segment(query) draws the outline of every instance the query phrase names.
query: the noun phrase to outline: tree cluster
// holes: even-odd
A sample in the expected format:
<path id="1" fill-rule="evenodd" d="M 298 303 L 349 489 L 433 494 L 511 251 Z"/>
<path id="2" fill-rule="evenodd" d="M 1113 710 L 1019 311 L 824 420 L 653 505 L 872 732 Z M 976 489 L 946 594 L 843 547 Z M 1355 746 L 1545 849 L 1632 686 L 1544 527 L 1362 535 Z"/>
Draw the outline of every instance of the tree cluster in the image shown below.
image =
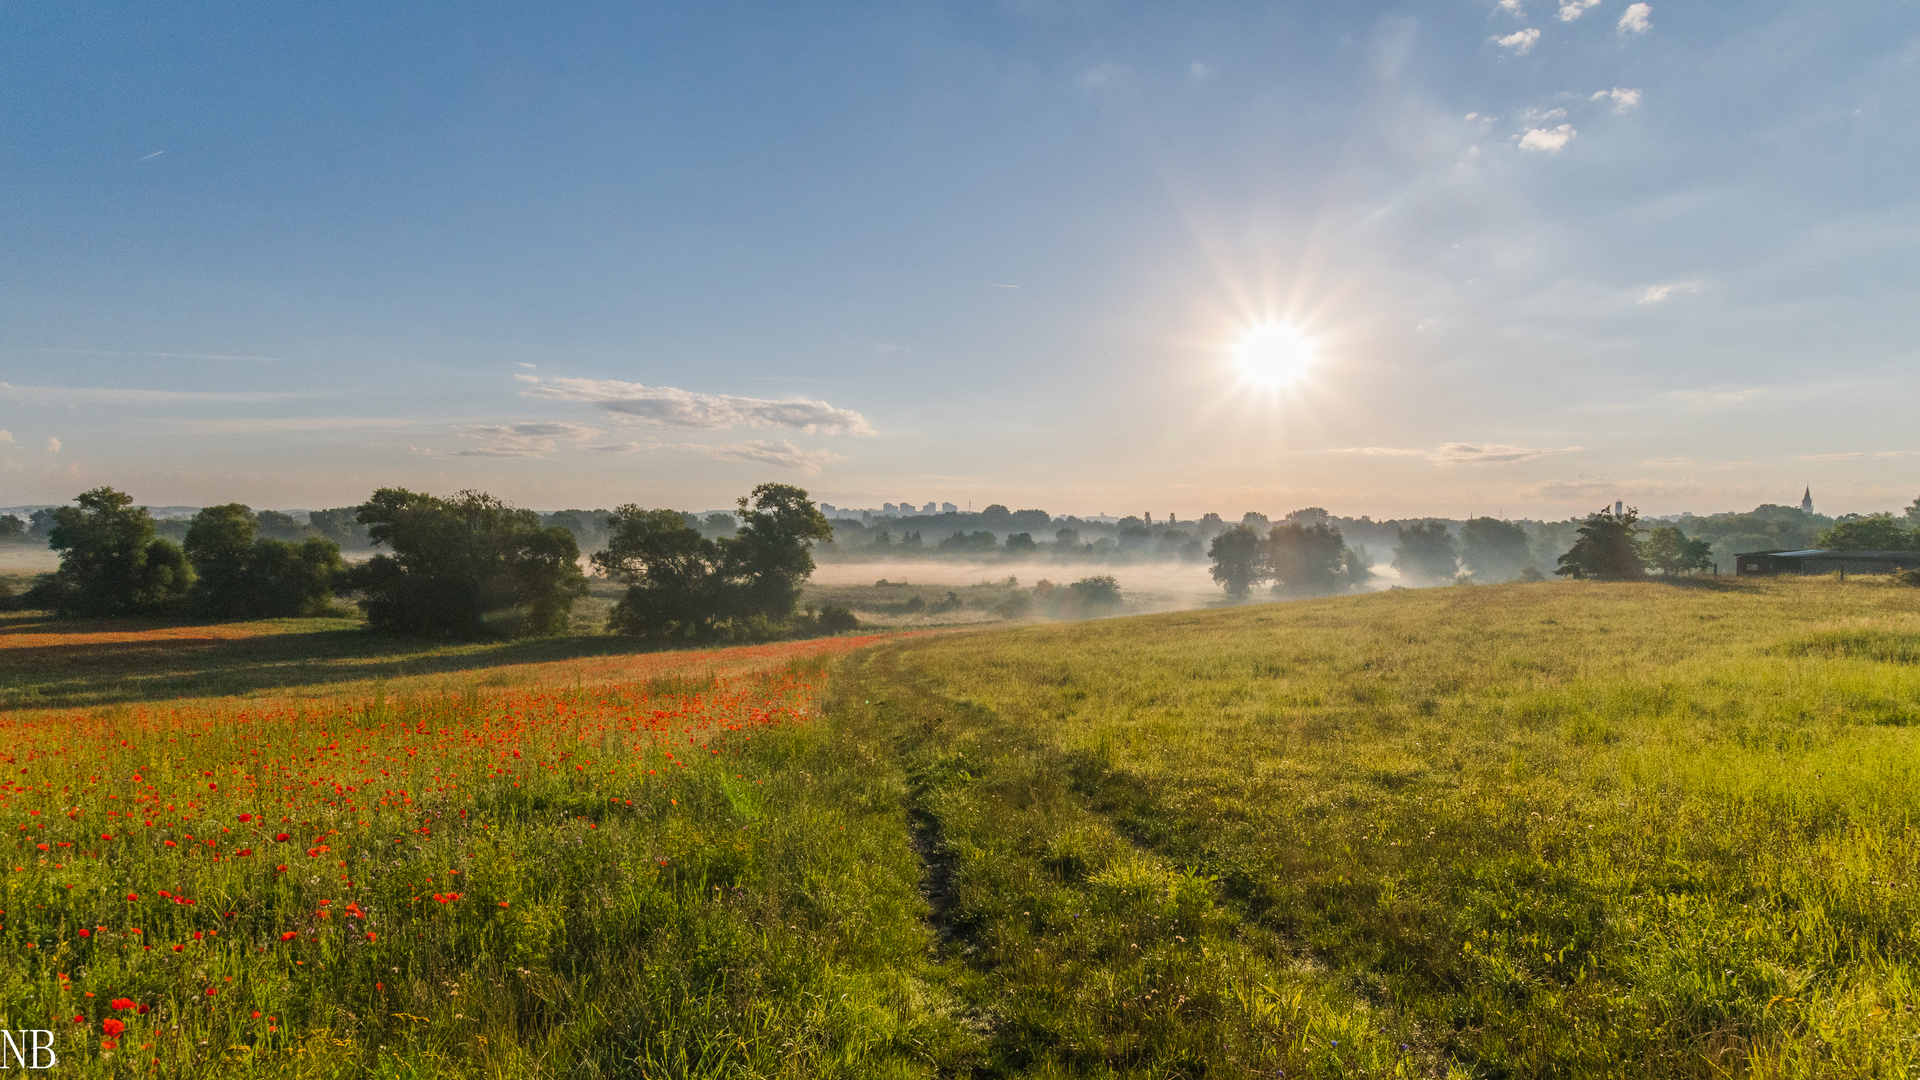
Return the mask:
<path id="1" fill-rule="evenodd" d="M 1591 515 L 1581 524 L 1574 546 L 1559 559 L 1555 574 L 1578 579 L 1627 580 L 1643 578 L 1651 569 L 1669 577 L 1701 571 L 1712 567 L 1712 543 L 1704 538 L 1690 538 L 1676 525 L 1656 526 L 1644 540 L 1638 534 L 1648 531 L 1639 525 L 1637 508 L 1628 507 L 1617 514 L 1610 508 Z"/>
<path id="2" fill-rule="evenodd" d="M 628 587 L 608 622 L 613 632 L 668 639 L 695 639 L 715 636 L 728 627 L 750 636 L 767 636 L 793 617 L 803 583 L 814 569 L 811 544 L 832 537 L 832 528 L 801 487 L 768 482 L 738 500 L 738 527 L 732 536 L 708 537 L 676 511 L 622 506 L 609 515 L 608 547 L 591 558 L 597 569 Z M 850 613 L 834 610 L 822 614 L 822 629 L 852 629 Z"/>
<path id="3" fill-rule="evenodd" d="M 1252 521 L 1225 528 L 1214 537 L 1208 551 L 1212 579 L 1223 587 L 1229 599 L 1246 599 L 1257 584 L 1270 583 L 1275 595 L 1298 596 L 1332 595 L 1371 578 L 1371 563 L 1363 551 L 1346 546 L 1339 529 L 1317 519 L 1305 524 L 1295 519 L 1271 526 L 1263 536 Z"/>

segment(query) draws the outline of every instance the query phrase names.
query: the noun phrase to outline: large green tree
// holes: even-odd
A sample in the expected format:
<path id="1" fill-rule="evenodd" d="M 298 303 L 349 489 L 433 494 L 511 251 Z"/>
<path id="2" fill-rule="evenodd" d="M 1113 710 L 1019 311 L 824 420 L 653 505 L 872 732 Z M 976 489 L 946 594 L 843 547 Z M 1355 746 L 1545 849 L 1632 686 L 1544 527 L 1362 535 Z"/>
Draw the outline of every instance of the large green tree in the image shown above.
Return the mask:
<path id="1" fill-rule="evenodd" d="M 1841 520 L 1822 532 L 1818 540 L 1819 547 L 1838 550 L 1870 550 L 1899 551 L 1912 550 L 1920 546 L 1915 532 L 1907 529 L 1904 520 L 1889 513 L 1878 513 Z"/>
<path id="2" fill-rule="evenodd" d="M 1589 516 L 1581 525 L 1574 546 L 1559 558 L 1555 574 L 1577 578 L 1595 578 L 1607 580 L 1627 580 L 1645 577 L 1645 566 L 1639 532 L 1637 509 L 1629 507 L 1617 516 L 1610 508 Z"/>
<path id="3" fill-rule="evenodd" d="M 716 540 L 727 576 L 737 582 L 737 613 L 749 617 L 759 615 L 775 622 L 792 617 L 804 583 L 816 566 L 810 549 L 814 541 L 831 540 L 833 527 L 812 502 L 804 489 L 788 484 L 763 483 L 737 501 L 740 527 L 734 536 Z"/>
<path id="4" fill-rule="evenodd" d="M 1641 547 L 1645 564 L 1669 577 L 1706 569 L 1712 565 L 1712 543 L 1704 539 L 1690 539 L 1675 525 L 1663 525 L 1653 529 Z"/>
<path id="5" fill-rule="evenodd" d="M 1209 571 L 1211 578 L 1223 587 L 1228 598 L 1238 600 L 1248 597 L 1253 586 L 1267 578 L 1268 565 L 1261 537 L 1252 525 L 1243 523 L 1224 529 L 1212 539 L 1208 551 L 1212 564 Z"/>
<path id="6" fill-rule="evenodd" d="M 1293 596 L 1321 596 L 1335 594 L 1346 584 L 1347 552 L 1339 529 L 1320 521 L 1305 525 L 1291 520 L 1272 527 L 1266 543 L 1267 576 L 1275 582 L 1275 592 Z"/>
<path id="7" fill-rule="evenodd" d="M 193 574 L 181 550 L 170 542 L 156 537 L 153 519 L 144 507 L 134 507 L 130 496 L 104 485 L 78 495 L 75 506 L 55 509 L 48 545 L 60 553 L 60 568 L 32 590 L 26 602 L 72 615 L 123 615 L 168 613 L 182 608 Z"/>
<path id="8" fill-rule="evenodd" d="M 1445 523 L 1440 521 L 1428 521 L 1397 528 L 1397 540 L 1392 564 L 1410 584 L 1427 584 L 1452 581 L 1459 570 L 1456 545 Z"/>
<path id="9" fill-rule="evenodd" d="M 326 610 L 347 572 L 337 543 L 313 534 L 298 543 L 258 536 L 261 520 L 246 505 L 236 503 L 204 508 L 188 524 L 184 549 L 197 575 L 190 602 L 197 614 L 215 618 L 270 618 L 320 614 Z M 272 523 L 285 532 L 284 522 Z"/>
<path id="10" fill-rule="evenodd" d="M 688 523 L 680 512 L 666 509 L 646 509 L 630 504 L 617 508 L 606 518 L 607 548 L 592 555 L 592 564 L 604 574 L 627 585 L 627 591 L 610 616 L 608 628 L 616 633 L 667 638 L 703 636 L 711 632 L 730 607 L 720 552 L 716 542 Z"/>
<path id="11" fill-rule="evenodd" d="M 465 490 L 449 500 L 396 488 L 379 489 L 355 514 L 374 544 L 391 548 L 355 568 L 351 578 L 372 626 L 402 633 L 470 639 L 555 633 L 565 630 L 573 603 L 587 591 L 575 538 L 562 527 L 543 528 L 535 511 L 512 508 L 488 494 Z"/>
<path id="12" fill-rule="evenodd" d="M 1517 523 L 1489 517 L 1475 517 L 1463 523 L 1459 535 L 1462 564 L 1479 580 L 1494 582 L 1512 580 L 1533 563 L 1530 540 L 1526 530 Z"/>

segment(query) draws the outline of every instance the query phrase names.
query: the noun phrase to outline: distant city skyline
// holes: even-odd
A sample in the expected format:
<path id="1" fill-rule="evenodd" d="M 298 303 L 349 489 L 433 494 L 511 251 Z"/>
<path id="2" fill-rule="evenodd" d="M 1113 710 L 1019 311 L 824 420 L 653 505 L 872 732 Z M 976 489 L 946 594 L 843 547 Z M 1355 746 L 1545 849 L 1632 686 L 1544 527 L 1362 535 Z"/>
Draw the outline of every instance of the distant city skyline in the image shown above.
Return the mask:
<path id="1" fill-rule="evenodd" d="M 345 506 L 381 486 L 487 490 L 521 506 L 726 506 L 760 480 L 799 483 L 827 504 L 878 507 L 916 489 L 961 506 L 1042 507 L 1058 514 L 1330 510 L 1339 515 L 1564 518 L 1622 500 L 1651 516 L 1796 505 L 1808 485 L 1822 514 L 1901 510 L 1920 493 L 1910 402 L 1920 399 L 1919 7 L 1893 2 L 1545 3 L 1091 5 L 1011 0 L 857 8 L 448 5 L 156 10 L 117 2 L 0 9 L 0 205 L 0 503 L 59 503 L 107 483 L 150 505 Z"/>

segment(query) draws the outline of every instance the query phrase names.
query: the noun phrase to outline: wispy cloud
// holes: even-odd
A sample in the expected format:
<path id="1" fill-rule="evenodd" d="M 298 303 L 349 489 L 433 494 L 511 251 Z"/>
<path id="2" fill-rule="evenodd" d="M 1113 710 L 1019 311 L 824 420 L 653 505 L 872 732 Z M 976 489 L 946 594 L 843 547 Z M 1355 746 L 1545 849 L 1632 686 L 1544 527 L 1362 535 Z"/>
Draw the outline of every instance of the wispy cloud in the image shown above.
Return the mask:
<path id="1" fill-rule="evenodd" d="M 1611 99 L 1614 113 L 1624 113 L 1638 106 L 1642 99 L 1642 92 L 1638 89 L 1632 89 L 1616 87 L 1609 90 L 1596 91 L 1589 99 L 1596 101 Z"/>
<path id="2" fill-rule="evenodd" d="M 1661 303 L 1678 293 L 1698 293 L 1699 283 L 1687 282 L 1652 285 L 1646 288 L 1636 302 L 1643 305 L 1652 305 Z"/>
<path id="3" fill-rule="evenodd" d="M 166 151 L 162 150 L 158 150 L 139 158 L 135 159 L 135 163 L 143 162 L 162 155 Z"/>
<path id="4" fill-rule="evenodd" d="M 1521 0 L 1498 0 L 1497 8 L 1513 15 L 1518 16 L 1523 14 L 1523 6 Z"/>
<path id="5" fill-rule="evenodd" d="M 1617 24 L 1617 28 L 1620 33 L 1645 34 L 1650 28 L 1651 6 L 1647 3 L 1633 3 L 1625 11 Z"/>
<path id="6" fill-rule="evenodd" d="M 0 396 L 39 400 L 85 403 L 152 404 L 195 402 L 269 402 L 312 396 L 303 392 L 237 392 L 169 391 L 134 388 L 36 386 L 17 386 L 0 381 Z"/>
<path id="7" fill-rule="evenodd" d="M 506 425 L 480 425 L 456 429 L 455 433 L 478 441 L 481 445 L 455 451 L 455 456 L 496 457 L 538 457 L 550 453 L 564 443 L 572 444 L 583 443 L 602 434 L 599 429 L 565 422 L 529 422 Z"/>
<path id="8" fill-rule="evenodd" d="M 787 428 L 803 432 L 862 436 L 875 434 L 862 415 L 819 400 L 803 398 L 766 399 L 692 392 L 669 387 L 651 387 L 632 382 L 570 378 L 544 379 L 523 375 L 515 377 L 532 385 L 522 391 L 523 396 L 585 402 L 623 421 L 668 427 L 702 429 L 747 428 Z"/>
<path id="9" fill-rule="evenodd" d="M 616 453 L 662 450 L 679 450 L 701 454 L 718 460 L 744 462 L 786 468 L 808 475 L 817 475 L 824 465 L 833 461 L 842 460 L 842 456 L 826 450 L 808 450 L 797 447 L 787 440 L 774 443 L 758 440 L 716 444 L 700 443 L 649 443 L 629 442 L 585 446 L 590 451 Z"/>
<path id="10" fill-rule="evenodd" d="M 48 453 L 59 453 L 62 449 L 62 442 L 56 437 L 50 437 L 46 441 L 45 448 Z"/>
<path id="11" fill-rule="evenodd" d="M 1554 154 L 1562 150 L 1576 135 L 1577 131 L 1568 124 L 1564 123 L 1552 128 L 1537 128 L 1531 129 L 1518 137 L 1518 146 L 1523 151 Z"/>
<path id="12" fill-rule="evenodd" d="M 1920 456 L 1920 452 L 1909 450 L 1893 450 L 1889 451 L 1870 451 L 1843 452 L 1824 454 L 1800 455 L 1804 460 L 1841 461 L 1876 460 L 1916 456 Z"/>
<path id="13" fill-rule="evenodd" d="M 0 429 L 0 444 L 13 444 L 15 440 L 11 432 L 4 429 Z"/>
<path id="14" fill-rule="evenodd" d="M 0 352 L 16 352 L 55 355 L 150 357 L 168 359 L 190 359 L 224 361 L 283 363 L 292 362 L 289 358 L 243 354 L 210 354 L 204 353 L 143 350 L 113 350 L 54 348 L 15 346 L 0 346 Z"/>
<path id="15" fill-rule="evenodd" d="M 1565 0 L 1560 4 L 1557 14 L 1558 19 L 1563 22 L 1571 22 L 1577 19 L 1588 9 L 1598 5 L 1602 0 Z"/>
<path id="16" fill-rule="evenodd" d="M 1335 452 L 1369 455 L 1420 457 L 1436 464 L 1449 465 L 1500 464 L 1532 460 L 1548 456 L 1579 451 L 1583 447 L 1521 447 L 1502 444 L 1451 442 L 1432 449 L 1376 447 L 1341 448 Z"/>
<path id="17" fill-rule="evenodd" d="M 1541 35 L 1537 28 L 1526 28 L 1507 35 L 1496 35 L 1488 39 L 1499 47 L 1510 51 L 1515 55 L 1525 55 L 1531 52 Z"/>

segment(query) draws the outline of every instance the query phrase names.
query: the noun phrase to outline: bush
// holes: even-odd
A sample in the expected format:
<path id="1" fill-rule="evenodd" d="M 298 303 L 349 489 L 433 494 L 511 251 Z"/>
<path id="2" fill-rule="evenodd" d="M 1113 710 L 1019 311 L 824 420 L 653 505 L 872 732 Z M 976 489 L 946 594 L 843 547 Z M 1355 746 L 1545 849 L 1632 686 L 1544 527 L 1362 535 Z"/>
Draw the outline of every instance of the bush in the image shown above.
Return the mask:
<path id="1" fill-rule="evenodd" d="M 855 631 L 860 627 L 859 621 L 851 609 L 838 605 L 827 605 L 819 613 L 817 619 L 817 629 L 823 634 L 836 634 Z"/>

